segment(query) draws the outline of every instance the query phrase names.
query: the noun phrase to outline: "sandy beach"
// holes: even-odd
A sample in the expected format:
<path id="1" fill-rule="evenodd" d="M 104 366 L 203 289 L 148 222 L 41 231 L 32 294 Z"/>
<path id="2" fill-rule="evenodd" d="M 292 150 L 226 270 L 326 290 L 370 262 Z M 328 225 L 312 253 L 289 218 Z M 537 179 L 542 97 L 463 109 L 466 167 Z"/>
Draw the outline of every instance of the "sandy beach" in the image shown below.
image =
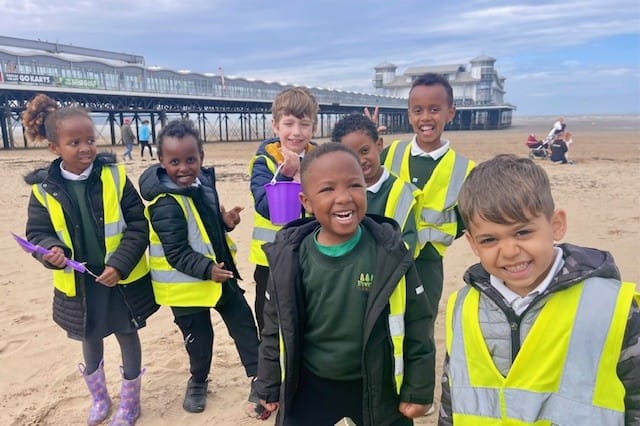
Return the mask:
<path id="1" fill-rule="evenodd" d="M 40 425 L 85 424 L 91 398 L 75 366 L 82 360 L 80 343 L 69 339 L 51 319 L 52 286 L 51 273 L 19 248 L 8 233 L 24 234 L 30 187 L 23 182 L 23 175 L 35 168 L 47 164 L 54 157 L 45 149 L 0 151 L 0 181 L 2 185 L 0 201 L 0 288 L 3 294 L 0 304 L 0 425 Z M 626 116 L 623 124 L 613 124 L 610 117 L 567 118 L 568 128 L 574 134 L 570 154 L 576 165 L 556 165 L 544 160 L 536 160 L 549 173 L 557 206 L 567 211 L 569 228 L 564 241 L 607 250 L 612 253 L 625 280 L 640 282 L 640 126 L 638 118 Z M 218 314 L 213 314 L 215 330 L 214 358 L 206 412 L 191 415 L 181 408 L 188 374 L 188 360 L 179 331 L 168 308 L 161 308 L 140 332 L 143 350 L 143 365 L 146 369 L 142 386 L 142 414 L 137 425 L 230 425 L 263 423 L 245 416 L 243 407 L 250 387 L 234 346 Z M 253 211 L 249 189 L 248 163 L 259 142 L 205 144 L 205 164 L 216 166 L 219 196 L 226 207 L 244 206 L 241 223 L 231 234 L 239 249 L 238 268 L 244 279 L 241 284 L 252 307 L 254 298 L 253 265 L 247 262 Z M 515 120 L 512 128 L 499 131 L 450 132 L 445 134 L 455 150 L 478 162 L 501 152 L 527 156 L 528 150 L 524 143 L 529 132 L 544 138 L 555 117 Z M 462 238 L 455 242 L 445 257 L 445 286 L 436 327 L 438 378 L 444 353 L 444 310 L 448 294 L 462 286 L 463 273 L 476 259 Z M 118 404 L 120 388 L 120 352 L 114 336 L 105 340 L 105 365 L 110 393 Z M 129 176 L 136 186 L 138 177 L 152 162 L 139 160 L 139 147 L 134 147 L 134 161 L 125 163 Z M 437 416 L 416 420 L 417 425 L 435 425 Z M 409 135 L 384 135 L 386 143 Z M 124 148 L 118 145 L 114 150 L 121 155 Z M 112 150 L 111 146 L 102 146 L 101 151 Z M 272 418 L 263 424 L 274 424 Z"/>

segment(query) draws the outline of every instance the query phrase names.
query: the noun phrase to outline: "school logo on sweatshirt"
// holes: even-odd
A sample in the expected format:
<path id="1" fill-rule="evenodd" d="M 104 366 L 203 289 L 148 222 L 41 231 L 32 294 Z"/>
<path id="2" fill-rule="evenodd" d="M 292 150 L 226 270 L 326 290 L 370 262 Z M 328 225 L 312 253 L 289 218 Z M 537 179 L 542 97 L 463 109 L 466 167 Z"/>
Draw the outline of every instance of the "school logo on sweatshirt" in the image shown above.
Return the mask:
<path id="1" fill-rule="evenodd" d="M 365 291 L 369 291 L 374 278 L 374 274 L 372 273 L 367 273 L 361 272 L 359 278 L 357 282 L 357 288 L 360 290 Z"/>

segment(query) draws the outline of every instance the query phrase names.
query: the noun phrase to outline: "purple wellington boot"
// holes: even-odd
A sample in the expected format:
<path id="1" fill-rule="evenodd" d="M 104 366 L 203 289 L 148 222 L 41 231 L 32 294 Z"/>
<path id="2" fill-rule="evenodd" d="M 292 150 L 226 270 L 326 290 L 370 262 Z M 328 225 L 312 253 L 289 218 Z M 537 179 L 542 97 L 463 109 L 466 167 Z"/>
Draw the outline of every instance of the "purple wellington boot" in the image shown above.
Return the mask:
<path id="1" fill-rule="evenodd" d="M 120 405 L 118 410 L 111 420 L 108 426 L 133 426 L 136 420 L 141 414 L 140 402 L 141 378 L 145 371 L 143 368 L 137 378 L 130 380 L 125 379 L 123 374 L 120 398 Z"/>
<path id="2" fill-rule="evenodd" d="M 97 370 L 90 374 L 86 374 L 86 366 L 81 363 L 77 366 L 84 379 L 91 394 L 93 401 L 91 409 L 86 423 L 90 426 L 94 426 L 99 424 L 107 418 L 111 409 L 111 400 L 108 393 L 104 371 L 104 360 L 100 362 Z"/>

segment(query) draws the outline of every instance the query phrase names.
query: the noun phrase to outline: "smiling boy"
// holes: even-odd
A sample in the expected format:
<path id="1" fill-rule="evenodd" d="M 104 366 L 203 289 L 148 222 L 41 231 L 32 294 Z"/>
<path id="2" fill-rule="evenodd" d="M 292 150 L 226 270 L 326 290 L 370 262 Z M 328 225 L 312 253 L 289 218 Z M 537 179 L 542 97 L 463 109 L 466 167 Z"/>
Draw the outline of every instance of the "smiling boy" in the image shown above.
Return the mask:
<path id="1" fill-rule="evenodd" d="M 555 208 L 548 177 L 543 169 L 530 160 L 509 155 L 500 155 L 482 163 L 471 172 L 459 195 L 459 209 L 467 229 L 465 235 L 480 262 L 467 270 L 464 279 L 467 285 L 450 297 L 447 308 L 446 339 L 447 355 L 445 361 L 439 425 L 493 425 L 497 424 L 542 425 L 605 425 L 640 424 L 640 314 L 635 284 L 622 282 L 612 256 L 607 252 L 566 243 L 554 245 L 565 236 L 567 217 L 563 210 Z"/>
<path id="2" fill-rule="evenodd" d="M 271 270 L 265 307 L 265 321 L 260 348 L 256 389 L 266 409 L 272 411 L 279 407 L 276 425 L 333 425 L 348 416 L 359 425 L 411 425 L 411 419 L 425 414 L 433 402 L 435 346 L 428 329 L 432 319 L 422 286 L 417 277 L 410 252 L 406 249 L 396 222 L 380 216 L 366 217 L 366 185 L 357 156 L 347 146 L 337 143 L 327 143 L 308 153 L 302 164 L 302 204 L 314 217 L 291 222 L 278 232 L 275 241 L 264 246 Z"/>

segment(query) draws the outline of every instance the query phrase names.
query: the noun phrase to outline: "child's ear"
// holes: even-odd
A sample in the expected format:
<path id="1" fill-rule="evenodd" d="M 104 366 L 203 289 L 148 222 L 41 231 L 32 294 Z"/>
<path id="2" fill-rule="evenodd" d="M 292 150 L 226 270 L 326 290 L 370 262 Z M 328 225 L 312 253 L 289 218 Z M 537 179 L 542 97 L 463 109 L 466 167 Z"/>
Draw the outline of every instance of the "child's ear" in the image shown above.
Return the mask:
<path id="1" fill-rule="evenodd" d="M 567 228 L 567 223 L 566 212 L 562 209 L 556 209 L 553 214 L 550 221 L 552 229 L 554 241 L 560 241 L 564 236 L 566 232 Z"/>
<path id="2" fill-rule="evenodd" d="M 312 206 L 308 198 L 304 192 L 300 192 L 299 194 L 299 198 L 303 207 L 304 207 L 305 212 L 312 214 L 313 214 L 313 211 Z"/>
<path id="3" fill-rule="evenodd" d="M 465 237 L 471 248 L 474 254 L 475 255 L 479 257 L 479 253 L 477 249 L 476 243 L 473 237 L 469 231 L 470 230 L 465 230 L 464 233 Z"/>
<path id="4" fill-rule="evenodd" d="M 48 150 L 55 155 L 59 156 L 60 154 L 59 155 L 58 145 L 55 143 L 49 142 L 48 145 Z"/>

